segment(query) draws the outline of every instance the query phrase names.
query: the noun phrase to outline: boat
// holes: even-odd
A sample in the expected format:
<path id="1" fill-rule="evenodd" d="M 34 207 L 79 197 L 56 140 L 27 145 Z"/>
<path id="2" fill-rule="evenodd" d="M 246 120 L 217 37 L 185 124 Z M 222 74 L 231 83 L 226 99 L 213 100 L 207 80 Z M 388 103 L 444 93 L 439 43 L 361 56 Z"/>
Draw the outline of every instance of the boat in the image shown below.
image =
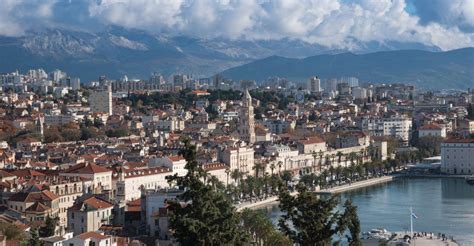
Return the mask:
<path id="1" fill-rule="evenodd" d="M 472 176 L 466 177 L 466 182 L 469 184 L 474 185 L 474 175 L 470 175 Z"/>
<path id="2" fill-rule="evenodd" d="M 381 239 L 388 240 L 391 238 L 392 234 L 392 233 L 387 230 L 383 228 L 376 228 L 362 234 L 365 238 L 370 239 Z"/>

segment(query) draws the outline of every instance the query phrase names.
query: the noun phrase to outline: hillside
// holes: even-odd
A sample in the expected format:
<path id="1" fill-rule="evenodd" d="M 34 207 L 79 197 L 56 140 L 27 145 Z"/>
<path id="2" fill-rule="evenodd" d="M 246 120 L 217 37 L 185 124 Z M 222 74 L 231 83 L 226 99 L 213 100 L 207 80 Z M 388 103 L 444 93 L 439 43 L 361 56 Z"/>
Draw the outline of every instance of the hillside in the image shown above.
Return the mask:
<path id="1" fill-rule="evenodd" d="M 273 56 L 269 57 L 223 71 L 221 74 L 226 77 L 238 80 L 249 79 L 261 81 L 271 76 L 285 77 L 296 81 L 303 82 L 310 76 L 318 76 L 322 78 L 329 78 L 345 76 L 353 76 L 365 81 L 380 83 L 404 82 L 416 84 L 418 87 L 439 89 L 444 88 L 457 88 L 462 89 L 474 87 L 474 48 L 466 48 L 444 52 L 435 52 L 415 50 L 406 50 L 379 52 L 366 54 L 345 53 L 330 55 L 317 55 L 302 59 Z"/>

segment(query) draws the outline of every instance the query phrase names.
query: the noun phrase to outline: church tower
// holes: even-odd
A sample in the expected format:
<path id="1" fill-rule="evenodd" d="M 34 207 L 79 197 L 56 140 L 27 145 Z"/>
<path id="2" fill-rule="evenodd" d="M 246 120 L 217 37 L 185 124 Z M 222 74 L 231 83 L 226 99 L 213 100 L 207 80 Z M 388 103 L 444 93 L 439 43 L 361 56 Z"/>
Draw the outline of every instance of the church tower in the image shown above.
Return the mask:
<path id="1" fill-rule="evenodd" d="M 253 144 L 256 140 L 255 130 L 254 113 L 254 109 L 252 103 L 252 99 L 248 91 L 249 90 L 245 90 L 244 95 L 242 100 L 243 104 L 240 110 L 238 131 L 241 139 L 245 141 L 250 144 Z"/>

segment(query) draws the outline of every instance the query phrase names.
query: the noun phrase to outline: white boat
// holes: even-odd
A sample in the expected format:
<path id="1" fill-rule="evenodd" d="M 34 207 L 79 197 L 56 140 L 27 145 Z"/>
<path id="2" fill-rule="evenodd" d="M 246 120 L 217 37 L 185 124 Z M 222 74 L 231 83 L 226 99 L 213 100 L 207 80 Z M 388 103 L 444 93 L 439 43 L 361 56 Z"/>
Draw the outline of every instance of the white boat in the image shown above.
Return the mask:
<path id="1" fill-rule="evenodd" d="M 466 182 L 469 184 L 474 185 L 474 175 L 470 175 L 472 176 L 466 177 Z"/>
<path id="2" fill-rule="evenodd" d="M 363 236 L 368 239 L 382 239 L 389 240 L 392 235 L 392 233 L 385 229 L 381 228 L 377 228 L 363 233 Z"/>

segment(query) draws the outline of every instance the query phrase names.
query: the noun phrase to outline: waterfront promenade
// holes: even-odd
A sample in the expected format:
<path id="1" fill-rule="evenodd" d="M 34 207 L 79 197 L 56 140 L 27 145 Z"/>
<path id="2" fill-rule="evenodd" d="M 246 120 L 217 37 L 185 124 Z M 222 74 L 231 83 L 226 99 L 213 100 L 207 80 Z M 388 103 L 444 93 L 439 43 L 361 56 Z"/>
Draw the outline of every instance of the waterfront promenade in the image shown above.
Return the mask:
<path id="1" fill-rule="evenodd" d="M 384 183 L 392 181 L 394 177 L 392 176 L 383 176 L 381 177 L 358 181 L 348 184 L 346 184 L 327 189 L 321 190 L 316 192 L 316 193 L 321 194 L 330 195 L 339 193 L 347 191 L 365 187 L 377 184 Z"/>
<path id="2" fill-rule="evenodd" d="M 330 195 L 352 190 L 369 186 L 377 184 L 389 182 L 393 180 L 394 176 L 384 176 L 382 177 L 374 178 L 355 182 L 348 184 L 333 187 L 333 188 L 316 191 L 317 194 L 326 194 Z M 246 208 L 256 208 L 273 204 L 278 202 L 278 196 L 274 196 L 253 202 L 245 202 L 240 204 L 236 204 L 237 211 L 240 211 Z M 297 195 L 297 191 L 290 194 L 293 195 Z"/>

